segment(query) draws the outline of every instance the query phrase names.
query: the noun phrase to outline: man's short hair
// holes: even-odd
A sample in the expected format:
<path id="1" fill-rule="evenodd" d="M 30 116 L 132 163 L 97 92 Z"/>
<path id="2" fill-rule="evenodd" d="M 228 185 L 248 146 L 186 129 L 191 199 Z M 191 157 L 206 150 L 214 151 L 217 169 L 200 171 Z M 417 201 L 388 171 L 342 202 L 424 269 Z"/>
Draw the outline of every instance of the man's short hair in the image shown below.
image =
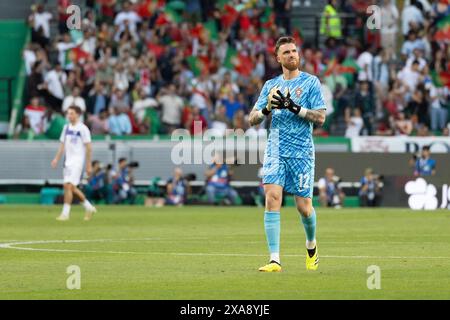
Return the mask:
<path id="1" fill-rule="evenodd" d="M 121 158 L 119 158 L 118 163 L 120 163 L 124 161 L 127 161 L 127 159 L 123 157 Z"/>
<path id="2" fill-rule="evenodd" d="M 428 145 L 426 145 L 422 147 L 422 150 L 425 151 L 430 151 L 430 146 Z"/>
<path id="3" fill-rule="evenodd" d="M 82 111 L 80 107 L 75 105 L 70 105 L 72 106 L 69 106 L 68 110 L 72 110 L 76 112 L 79 115 L 83 114 L 82 113 Z"/>
<path id="4" fill-rule="evenodd" d="M 290 36 L 285 36 L 281 37 L 277 40 L 275 48 L 275 54 L 278 54 L 278 51 L 281 45 L 292 43 L 294 43 L 295 45 L 296 42 L 294 38 Z"/>

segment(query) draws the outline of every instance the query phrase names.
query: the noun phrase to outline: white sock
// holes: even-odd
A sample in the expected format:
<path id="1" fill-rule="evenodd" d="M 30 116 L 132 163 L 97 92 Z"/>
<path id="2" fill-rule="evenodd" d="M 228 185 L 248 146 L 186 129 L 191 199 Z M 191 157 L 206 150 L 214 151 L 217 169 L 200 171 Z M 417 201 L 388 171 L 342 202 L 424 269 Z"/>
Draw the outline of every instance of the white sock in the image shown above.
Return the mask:
<path id="1" fill-rule="evenodd" d="M 271 253 L 270 256 L 270 261 L 274 261 L 278 263 L 279 264 L 280 264 L 280 260 L 279 253 Z"/>
<path id="2" fill-rule="evenodd" d="M 89 209 L 92 208 L 92 205 L 86 198 L 84 202 L 83 201 L 83 206 L 85 209 Z"/>
<path id="3" fill-rule="evenodd" d="M 308 241 L 307 239 L 306 244 L 306 248 L 312 250 L 310 249 L 314 249 L 316 246 L 316 241 L 315 239 L 311 241 Z"/>
<path id="4" fill-rule="evenodd" d="M 71 206 L 70 204 L 66 204 L 66 202 L 63 206 L 63 209 L 61 214 L 64 216 L 68 217 L 70 213 Z"/>

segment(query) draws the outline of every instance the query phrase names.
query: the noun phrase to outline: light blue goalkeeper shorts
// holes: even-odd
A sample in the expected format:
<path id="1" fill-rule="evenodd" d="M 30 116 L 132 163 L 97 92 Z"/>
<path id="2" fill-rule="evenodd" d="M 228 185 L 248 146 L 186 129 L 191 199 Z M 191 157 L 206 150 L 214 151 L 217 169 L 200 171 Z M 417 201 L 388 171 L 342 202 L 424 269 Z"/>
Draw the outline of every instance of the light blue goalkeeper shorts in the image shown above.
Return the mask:
<path id="1" fill-rule="evenodd" d="M 285 191 L 289 193 L 300 197 L 312 199 L 313 195 L 314 181 L 314 159 L 293 158 L 281 157 L 273 157 L 265 156 L 262 173 L 263 177 L 263 184 L 274 184 L 282 186 Z"/>

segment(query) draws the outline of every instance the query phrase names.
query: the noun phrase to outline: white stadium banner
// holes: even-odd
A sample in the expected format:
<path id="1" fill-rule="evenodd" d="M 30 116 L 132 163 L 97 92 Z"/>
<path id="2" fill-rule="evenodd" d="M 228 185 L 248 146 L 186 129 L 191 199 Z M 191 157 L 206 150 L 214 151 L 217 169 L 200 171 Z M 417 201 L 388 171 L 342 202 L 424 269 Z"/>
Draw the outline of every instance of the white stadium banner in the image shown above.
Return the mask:
<path id="1" fill-rule="evenodd" d="M 417 210 L 435 210 L 439 208 L 444 209 L 450 209 L 450 187 L 446 184 L 442 185 L 441 190 L 438 190 L 438 186 L 427 182 L 424 178 L 418 178 L 415 180 L 410 181 L 405 184 L 404 190 L 409 197 L 408 201 L 408 205 L 410 209 Z M 439 207 L 438 192 L 441 196 L 440 206 Z"/>
<path id="2" fill-rule="evenodd" d="M 351 139 L 351 144 L 352 152 L 369 152 L 392 153 L 414 153 L 419 151 L 424 145 L 430 145 L 432 153 L 450 153 L 450 137 L 422 137 L 400 136 L 393 137 L 371 136 L 366 136 L 362 137 L 355 137 Z"/>

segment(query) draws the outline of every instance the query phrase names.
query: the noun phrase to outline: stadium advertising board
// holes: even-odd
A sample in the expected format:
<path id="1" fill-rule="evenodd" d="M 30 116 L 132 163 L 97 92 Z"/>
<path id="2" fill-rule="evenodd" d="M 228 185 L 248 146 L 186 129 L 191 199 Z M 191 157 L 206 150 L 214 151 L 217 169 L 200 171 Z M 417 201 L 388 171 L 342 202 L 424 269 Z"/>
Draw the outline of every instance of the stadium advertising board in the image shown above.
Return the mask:
<path id="1" fill-rule="evenodd" d="M 354 137 L 351 142 L 352 152 L 370 152 L 393 153 L 416 153 L 425 145 L 431 145 L 431 153 L 450 153 L 450 137 L 412 137 L 408 136 L 390 137 L 368 136 L 366 137 Z"/>
<path id="2" fill-rule="evenodd" d="M 413 180 L 406 183 L 404 189 L 405 193 L 408 194 L 408 205 L 411 209 L 416 210 L 435 210 L 439 208 L 444 209 L 450 209 L 450 191 L 449 186 L 445 184 L 441 186 L 437 186 L 432 183 L 428 183 L 425 179 L 421 178 L 417 178 L 416 180 Z M 440 202 L 438 198 L 440 192 L 441 196 Z"/>
<path id="3" fill-rule="evenodd" d="M 407 207 L 413 210 L 429 210 L 446 209 L 450 210 L 450 183 L 437 177 L 433 177 L 425 179 L 421 177 L 390 176 L 392 177 L 385 177 L 383 193 L 383 206 L 396 207 Z"/>

